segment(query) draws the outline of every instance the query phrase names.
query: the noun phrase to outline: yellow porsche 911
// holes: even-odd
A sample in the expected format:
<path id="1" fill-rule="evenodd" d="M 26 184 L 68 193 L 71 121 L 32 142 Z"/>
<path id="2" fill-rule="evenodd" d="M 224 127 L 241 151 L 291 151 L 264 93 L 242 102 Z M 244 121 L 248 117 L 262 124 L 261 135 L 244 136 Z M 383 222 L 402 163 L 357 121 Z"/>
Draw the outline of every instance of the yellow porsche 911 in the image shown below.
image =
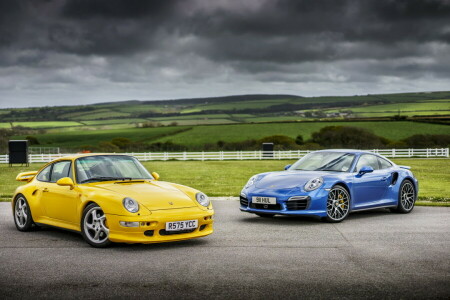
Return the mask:
<path id="1" fill-rule="evenodd" d="M 94 247 L 107 247 L 111 242 L 134 243 L 153 243 L 183 240 L 205 236 L 213 233 L 213 207 L 205 193 L 186 186 L 160 181 L 157 173 L 149 173 L 137 159 L 131 156 L 110 154 L 84 154 L 57 159 L 44 166 L 40 171 L 20 173 L 15 180 L 28 182 L 16 189 L 12 203 L 15 225 L 19 231 L 28 231 L 35 225 L 49 225 L 80 232 L 86 241 Z"/>

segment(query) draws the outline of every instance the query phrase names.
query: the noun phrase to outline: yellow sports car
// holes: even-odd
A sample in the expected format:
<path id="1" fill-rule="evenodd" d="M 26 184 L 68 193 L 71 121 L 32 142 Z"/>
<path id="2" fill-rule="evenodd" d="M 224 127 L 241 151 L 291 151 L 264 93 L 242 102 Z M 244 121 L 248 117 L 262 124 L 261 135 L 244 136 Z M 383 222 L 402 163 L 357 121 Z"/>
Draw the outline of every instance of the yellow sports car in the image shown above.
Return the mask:
<path id="1" fill-rule="evenodd" d="M 28 231 L 35 225 L 49 225 L 80 232 L 86 241 L 94 247 L 106 247 L 112 242 L 135 243 L 151 243 L 183 240 L 205 236 L 213 233 L 213 208 L 208 198 L 204 193 L 189 187 L 167 182 L 159 181 L 159 175 L 154 172 L 150 174 L 137 159 L 131 156 L 110 154 L 84 154 L 57 159 L 45 165 L 40 171 L 20 173 L 15 180 L 28 182 L 16 189 L 12 203 L 15 225 L 19 231 Z"/>

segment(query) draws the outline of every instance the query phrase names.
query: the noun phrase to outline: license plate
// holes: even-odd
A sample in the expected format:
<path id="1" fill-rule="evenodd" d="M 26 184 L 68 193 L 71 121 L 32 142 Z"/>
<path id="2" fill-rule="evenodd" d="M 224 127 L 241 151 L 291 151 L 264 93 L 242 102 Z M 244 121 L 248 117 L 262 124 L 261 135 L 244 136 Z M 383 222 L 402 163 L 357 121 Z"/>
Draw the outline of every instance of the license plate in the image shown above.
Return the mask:
<path id="1" fill-rule="evenodd" d="M 256 204 L 272 204 L 272 205 L 276 204 L 276 197 L 252 197 L 252 202 Z"/>
<path id="2" fill-rule="evenodd" d="M 180 221 L 168 222 L 166 224 L 166 231 L 181 231 L 186 230 L 193 229 L 198 227 L 198 220 L 188 220 L 184 221 Z"/>

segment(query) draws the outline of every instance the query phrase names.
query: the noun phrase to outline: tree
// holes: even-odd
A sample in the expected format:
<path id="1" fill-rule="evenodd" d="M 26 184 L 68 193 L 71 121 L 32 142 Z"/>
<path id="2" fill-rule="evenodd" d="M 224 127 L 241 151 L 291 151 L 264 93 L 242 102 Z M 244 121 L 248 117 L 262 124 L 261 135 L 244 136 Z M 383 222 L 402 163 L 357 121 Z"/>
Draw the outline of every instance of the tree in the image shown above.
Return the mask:
<path id="1" fill-rule="evenodd" d="M 301 145 L 304 144 L 304 140 L 302 135 L 298 135 L 295 140 L 295 142 L 297 145 Z"/>

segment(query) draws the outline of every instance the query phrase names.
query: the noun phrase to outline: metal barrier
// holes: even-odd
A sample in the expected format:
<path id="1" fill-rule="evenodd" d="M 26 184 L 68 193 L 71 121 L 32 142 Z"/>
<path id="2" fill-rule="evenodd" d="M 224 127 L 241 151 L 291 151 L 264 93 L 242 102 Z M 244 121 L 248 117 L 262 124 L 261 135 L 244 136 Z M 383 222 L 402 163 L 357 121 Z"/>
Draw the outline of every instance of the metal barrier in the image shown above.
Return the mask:
<path id="1" fill-rule="evenodd" d="M 261 151 L 230 151 L 208 152 L 168 152 L 128 153 L 122 154 L 132 155 L 141 161 L 164 160 L 198 160 L 202 161 L 211 160 L 270 160 L 293 159 L 298 159 L 314 150 L 288 150 L 286 151 L 271 151 L 270 153 Z M 368 151 L 392 158 L 402 158 L 415 157 L 426 158 L 449 157 L 449 148 L 429 148 L 427 149 L 372 149 Z M 47 162 L 72 154 L 29 154 L 29 163 L 38 162 Z M 8 155 L 0 155 L 0 163 L 8 163 Z"/>

